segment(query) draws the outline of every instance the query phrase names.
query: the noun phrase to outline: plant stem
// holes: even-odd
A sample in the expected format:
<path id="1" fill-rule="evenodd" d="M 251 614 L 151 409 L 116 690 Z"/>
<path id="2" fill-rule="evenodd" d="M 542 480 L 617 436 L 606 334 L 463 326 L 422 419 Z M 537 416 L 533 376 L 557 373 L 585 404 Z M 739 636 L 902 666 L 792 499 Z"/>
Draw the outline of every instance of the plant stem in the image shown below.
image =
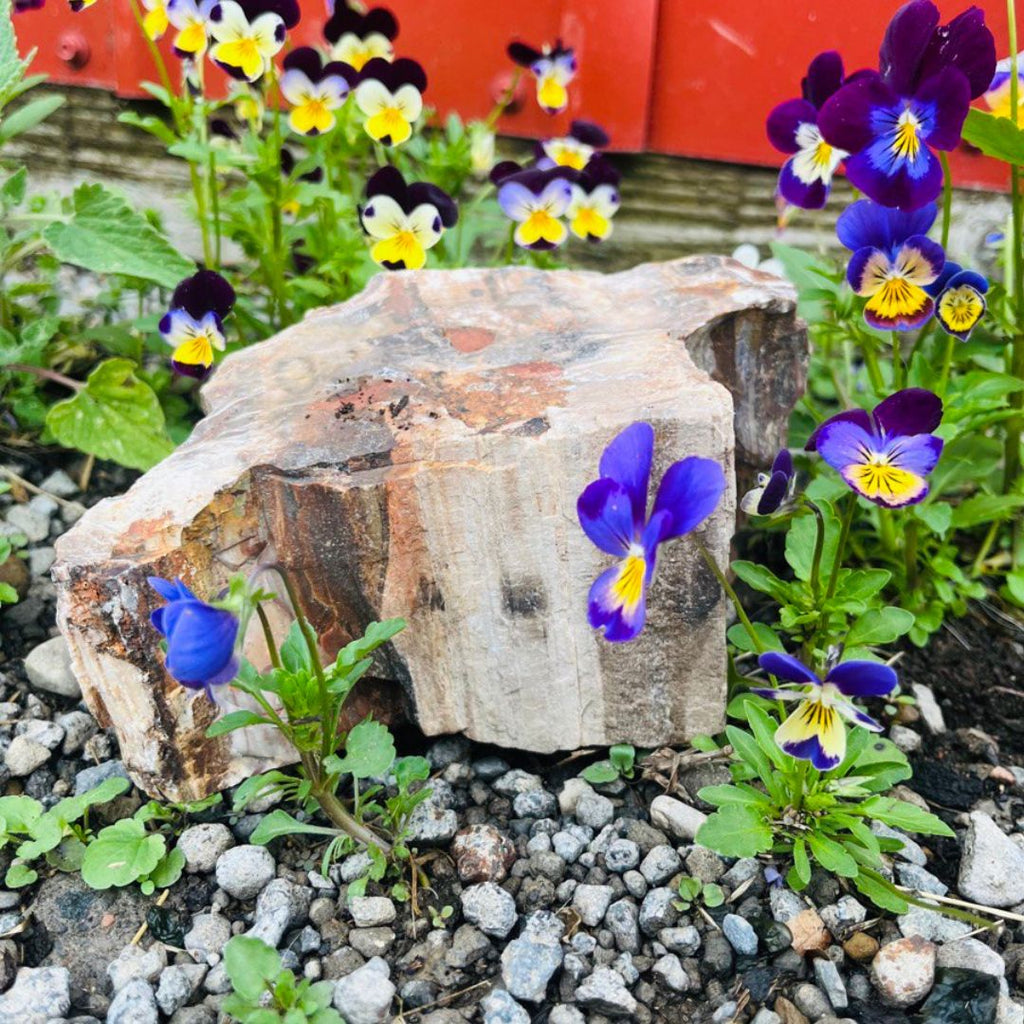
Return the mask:
<path id="1" fill-rule="evenodd" d="M 701 540 L 695 538 L 696 543 L 705 561 L 713 573 L 732 604 L 739 618 L 750 638 L 755 649 L 759 654 L 764 653 L 765 649 L 758 636 L 735 591 L 722 571 L 713 556 Z"/>
<path id="2" fill-rule="evenodd" d="M 78 381 L 52 370 L 25 364 L 13 363 L 6 365 L 3 369 L 9 372 L 21 372 L 31 374 L 43 379 L 49 380 L 62 385 L 74 391 L 81 391 L 86 385 L 82 382 Z"/>
<path id="3" fill-rule="evenodd" d="M 848 499 L 841 524 L 841 529 L 831 570 L 829 582 L 826 594 L 826 602 L 833 598 L 838 584 L 838 577 L 848 540 L 857 503 L 856 495 L 851 494 Z"/>
<path id="4" fill-rule="evenodd" d="M 902 339 L 900 331 L 891 331 L 893 374 L 893 382 L 894 388 L 898 389 L 903 386 L 904 372 L 904 367 L 902 357 Z"/>
<path id="5" fill-rule="evenodd" d="M 811 569 L 811 586 L 813 598 L 817 604 L 820 594 L 820 566 L 822 558 L 825 535 L 825 524 L 823 515 L 819 507 L 812 501 L 805 499 L 806 504 L 816 517 L 816 536 Z"/>
<path id="6" fill-rule="evenodd" d="M 256 606 L 256 612 L 261 624 L 272 665 L 276 670 L 281 667 L 280 657 L 270 624 L 264 608 L 258 603 Z"/>
<path id="7" fill-rule="evenodd" d="M 906 582 L 906 586 L 910 591 L 916 588 L 918 580 L 918 568 L 917 564 L 918 552 L 918 522 L 909 514 L 905 525 L 904 542 L 904 559 Z"/>
<path id="8" fill-rule="evenodd" d="M 873 389 L 876 394 L 881 395 L 885 389 L 884 382 L 878 362 L 877 356 L 874 350 L 872 341 L 868 340 L 861 347 L 862 357 Z"/>
<path id="9" fill-rule="evenodd" d="M 972 565 L 971 572 L 971 578 L 975 579 L 983 573 L 984 569 L 984 563 L 995 540 L 1000 526 L 1000 521 L 997 519 L 991 523 Z"/>
<path id="10" fill-rule="evenodd" d="M 167 92 L 169 96 L 173 96 L 173 86 L 165 63 L 159 49 L 145 30 L 143 17 L 138 0 L 129 0 L 132 12 L 138 27 L 146 43 L 162 85 Z"/>
<path id="11" fill-rule="evenodd" d="M 385 856 L 391 853 L 391 845 L 351 815 L 332 791 L 328 788 L 320 775 L 318 767 L 312 755 L 307 752 L 301 755 L 303 766 L 312 783 L 312 794 L 326 815 L 334 825 L 366 846 L 376 845 Z"/>
<path id="12" fill-rule="evenodd" d="M 941 245 L 945 251 L 948 245 L 951 220 L 952 200 L 953 196 L 952 189 L 952 178 L 946 151 L 940 150 L 939 155 L 943 171 L 942 227 L 941 232 Z"/>
<path id="13" fill-rule="evenodd" d="M 943 361 L 938 384 L 936 392 L 940 399 L 945 399 L 953 358 L 955 348 L 956 338 L 951 334 L 947 335 Z"/>
<path id="14" fill-rule="evenodd" d="M 969 923 L 976 927 L 988 929 L 994 927 L 997 923 L 965 912 L 952 907 L 938 907 L 934 904 L 910 895 L 906 890 L 893 884 L 880 873 L 871 869 L 861 866 L 860 873 L 897 897 L 914 906 L 941 913 Z"/>

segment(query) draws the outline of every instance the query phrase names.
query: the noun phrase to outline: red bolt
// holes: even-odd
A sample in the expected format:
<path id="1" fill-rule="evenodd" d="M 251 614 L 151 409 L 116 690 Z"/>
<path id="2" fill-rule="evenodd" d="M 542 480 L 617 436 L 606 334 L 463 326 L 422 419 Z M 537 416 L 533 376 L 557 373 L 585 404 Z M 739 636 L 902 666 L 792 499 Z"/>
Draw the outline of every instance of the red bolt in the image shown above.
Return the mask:
<path id="1" fill-rule="evenodd" d="M 527 85 L 523 74 L 518 72 L 519 78 L 514 90 L 510 91 L 517 72 L 509 70 L 501 72 L 492 79 L 490 89 L 492 100 L 496 103 L 505 103 L 503 113 L 508 114 L 514 114 L 522 110 L 527 94 Z"/>
<path id="2" fill-rule="evenodd" d="M 91 55 L 89 43 L 80 33 L 73 31 L 65 31 L 59 36 L 55 50 L 57 57 L 71 68 L 77 70 L 82 68 L 89 62 Z"/>

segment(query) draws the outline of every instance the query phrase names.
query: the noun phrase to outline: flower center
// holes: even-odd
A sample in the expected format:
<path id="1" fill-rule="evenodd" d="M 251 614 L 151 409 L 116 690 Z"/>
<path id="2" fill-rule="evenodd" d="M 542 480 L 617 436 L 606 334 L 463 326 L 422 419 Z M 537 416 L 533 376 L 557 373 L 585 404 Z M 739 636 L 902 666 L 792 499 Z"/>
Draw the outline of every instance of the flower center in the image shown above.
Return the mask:
<path id="1" fill-rule="evenodd" d="M 983 314 L 985 307 L 980 295 L 975 289 L 964 286 L 946 292 L 940 300 L 939 311 L 941 320 L 956 331 L 961 332 L 971 329 Z"/>
<path id="2" fill-rule="evenodd" d="M 638 606 L 643 594 L 643 586 L 646 567 L 646 562 L 643 556 L 639 554 L 631 553 L 624 561 L 620 569 L 619 574 L 612 588 L 614 594 L 621 606 L 631 613 Z"/>
<path id="3" fill-rule="evenodd" d="M 905 110 L 901 115 L 897 123 L 892 144 L 892 152 L 896 157 L 913 161 L 917 158 L 921 146 L 921 142 L 919 137 L 920 123 L 916 116 L 909 110 Z"/>

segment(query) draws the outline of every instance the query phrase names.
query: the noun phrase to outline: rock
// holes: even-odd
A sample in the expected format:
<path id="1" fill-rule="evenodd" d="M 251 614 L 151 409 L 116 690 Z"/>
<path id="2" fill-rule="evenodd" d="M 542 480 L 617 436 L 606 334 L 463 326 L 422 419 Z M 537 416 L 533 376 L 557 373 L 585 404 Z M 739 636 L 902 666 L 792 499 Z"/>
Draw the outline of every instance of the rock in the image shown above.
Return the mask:
<path id="1" fill-rule="evenodd" d="M 874 937 L 864 932 L 856 932 L 843 942 L 843 950 L 854 960 L 860 962 L 866 962 L 872 959 L 879 950 L 879 943 Z"/>
<path id="2" fill-rule="evenodd" d="M 513 769 L 506 772 L 494 780 L 492 786 L 495 792 L 505 797 L 512 798 L 521 793 L 544 790 L 543 781 L 540 776 L 527 772 L 521 769 Z"/>
<path id="3" fill-rule="evenodd" d="M 651 821 L 657 827 L 663 829 L 679 839 L 692 841 L 701 825 L 708 819 L 706 814 L 672 797 L 665 795 L 659 795 L 653 801 L 650 810 Z"/>
<path id="4" fill-rule="evenodd" d="M 30 682 L 35 688 L 64 697 L 75 699 L 81 698 L 81 690 L 72 670 L 68 644 L 63 636 L 56 636 L 35 647 L 24 659 L 24 668 Z"/>
<path id="5" fill-rule="evenodd" d="M 48 577 L 50 568 L 55 560 L 56 553 L 54 548 L 46 546 L 33 548 L 28 553 L 28 562 L 31 575 L 38 577 Z"/>
<path id="6" fill-rule="evenodd" d="M 513 802 L 513 811 L 516 817 L 534 819 L 550 819 L 558 816 L 558 803 L 555 796 L 545 790 L 537 790 L 515 795 Z"/>
<path id="7" fill-rule="evenodd" d="M 782 1019 L 777 1013 L 763 1006 L 755 1015 L 749 1024 L 783 1024 Z"/>
<path id="8" fill-rule="evenodd" d="M 207 874 L 214 870 L 218 860 L 235 842 L 233 835 L 227 826 L 219 823 L 204 823 L 191 826 L 182 831 L 177 844 L 185 858 L 185 871 L 191 873 Z"/>
<path id="9" fill-rule="evenodd" d="M 773 917 L 776 922 L 787 924 L 792 919 L 808 909 L 807 903 L 797 894 L 789 889 L 778 887 L 774 887 L 769 890 L 769 902 Z"/>
<path id="10" fill-rule="evenodd" d="M 40 489 L 48 494 L 63 498 L 70 498 L 79 492 L 79 487 L 69 475 L 62 469 L 58 469 L 48 474 L 40 484 Z"/>
<path id="11" fill-rule="evenodd" d="M 605 915 L 605 926 L 611 931 L 616 948 L 621 951 L 633 953 L 638 953 L 641 948 L 637 906 L 632 900 L 624 898 L 612 903 Z"/>
<path id="12" fill-rule="evenodd" d="M 962 938 L 939 947 L 936 958 L 936 966 L 942 968 L 958 968 L 976 971 L 1002 979 L 1005 975 L 1006 965 L 1001 955 L 986 944 L 974 938 Z"/>
<path id="13" fill-rule="evenodd" d="M 663 928 L 670 927 L 675 924 L 678 914 L 673 904 L 678 898 L 677 893 L 666 887 L 649 890 L 642 903 L 639 914 L 639 927 L 646 935 L 654 936 Z"/>
<path id="14" fill-rule="evenodd" d="M 552 836 L 552 845 L 555 853 L 567 863 L 575 863 L 586 848 L 586 844 L 580 836 L 568 831 L 561 831 Z"/>
<path id="15" fill-rule="evenodd" d="M 641 864 L 639 869 L 645 880 L 652 886 L 660 886 L 682 870 L 682 861 L 675 849 L 666 845 L 659 845 L 651 849 Z"/>
<path id="16" fill-rule="evenodd" d="M 620 975 L 610 967 L 598 966 L 584 982 L 576 989 L 575 998 L 577 1004 L 587 1010 L 591 1010 L 611 1018 L 631 1018 L 637 1009 L 637 1001 L 626 988 Z"/>
<path id="17" fill-rule="evenodd" d="M 619 838 L 610 843 L 605 853 L 605 866 L 608 871 L 617 874 L 622 874 L 636 867 L 640 862 L 640 851 L 638 845 L 630 839 Z"/>
<path id="18" fill-rule="evenodd" d="M 376 957 L 334 984 L 333 1005 L 339 1012 L 347 1024 L 383 1024 L 390 1019 L 390 1007 L 397 989 L 390 979 L 390 969 L 383 959 Z"/>
<path id="19" fill-rule="evenodd" d="M 651 969 L 657 980 L 673 992 L 680 993 L 688 991 L 690 987 L 690 980 L 678 957 L 674 954 L 668 953 L 657 960 Z"/>
<path id="20" fill-rule="evenodd" d="M 161 1011 L 167 1016 L 171 1016 L 188 1002 L 199 988 L 207 972 L 206 966 L 199 964 L 182 964 L 168 966 L 160 976 L 159 983 L 156 993 L 156 1001 Z"/>
<path id="21" fill-rule="evenodd" d="M 595 794 L 594 790 L 586 780 L 580 777 L 573 777 L 566 780 L 558 795 L 559 811 L 566 817 L 574 815 L 579 799 L 585 794 Z"/>
<path id="22" fill-rule="evenodd" d="M 731 945 L 738 955 L 745 956 L 755 956 L 758 946 L 758 937 L 750 923 L 736 914 L 727 914 L 722 921 L 722 930 Z"/>
<path id="23" fill-rule="evenodd" d="M 262 890 L 257 898 L 254 924 L 245 934 L 257 938 L 274 948 L 279 945 L 286 930 L 299 924 L 306 920 L 310 903 L 310 891 L 284 878 L 273 878 Z"/>
<path id="24" fill-rule="evenodd" d="M 934 982 L 936 959 L 936 948 L 931 942 L 915 936 L 897 940 L 882 947 L 872 961 L 871 972 L 872 980 L 883 1002 L 889 1006 L 906 1007 L 920 1002 L 930 991 Z"/>
<path id="25" fill-rule="evenodd" d="M 481 824 L 467 827 L 457 833 L 452 844 L 451 853 L 455 860 L 460 880 L 467 884 L 477 884 L 488 881 L 498 883 L 504 880 L 516 859 L 516 849 L 511 840 L 492 825 Z"/>
<path id="26" fill-rule="evenodd" d="M 211 965 L 219 962 L 224 946 L 231 937 L 231 923 L 227 918 L 219 914 L 197 914 L 192 921 L 192 926 L 184 937 L 184 945 L 187 952 L 197 960 Z"/>
<path id="27" fill-rule="evenodd" d="M 76 774 L 74 792 L 76 796 L 81 795 L 95 788 L 105 781 L 110 778 L 117 777 L 128 779 L 128 775 L 121 760 L 112 759 L 83 769 Z"/>
<path id="28" fill-rule="evenodd" d="M 694 957 L 701 947 L 701 937 L 699 931 L 692 925 L 682 927 L 664 928 L 658 934 L 657 939 L 667 950 L 685 957 Z"/>
<path id="29" fill-rule="evenodd" d="M 155 982 L 167 964 L 167 951 L 162 942 L 155 942 L 146 951 L 139 945 L 127 945 L 113 962 L 107 966 L 107 972 L 113 992 L 118 992 L 131 981 L 140 978 L 146 982 Z"/>
<path id="30" fill-rule="evenodd" d="M 483 1014 L 483 1024 L 530 1024 L 530 1015 L 508 992 L 503 989 L 498 988 L 491 991 L 480 1003 Z"/>
<path id="31" fill-rule="evenodd" d="M 455 932 L 450 950 L 445 954 L 445 961 L 449 966 L 460 969 L 464 969 L 488 954 L 492 948 L 491 942 L 479 929 L 469 924 L 463 924 Z"/>
<path id="32" fill-rule="evenodd" d="M 775 1000 L 775 1010 L 783 1024 L 809 1024 L 807 1017 L 791 1002 L 784 997 L 780 996 Z"/>
<path id="33" fill-rule="evenodd" d="M 930 910 L 912 905 L 907 913 L 897 918 L 897 923 L 902 935 L 906 937 L 917 935 L 932 942 L 939 943 L 950 942 L 966 935 L 972 930 L 969 924 L 949 917 L 936 910 Z"/>
<path id="34" fill-rule="evenodd" d="M 466 888 L 460 896 L 463 914 L 467 921 L 478 926 L 485 934 L 502 940 L 510 933 L 515 923 L 517 915 L 515 901 L 511 895 L 493 882 L 487 882 Z"/>
<path id="35" fill-rule="evenodd" d="M 392 929 L 384 927 L 358 928 L 349 931 L 349 943 L 355 950 L 368 959 L 384 956 L 391 948 L 395 942 L 396 934 Z"/>
<path id="36" fill-rule="evenodd" d="M 709 849 L 697 844 L 687 855 L 686 862 L 688 874 L 705 884 L 714 883 L 720 880 L 724 873 L 725 869 L 724 863 L 718 855 Z"/>
<path id="37" fill-rule="evenodd" d="M 600 885 L 578 884 L 573 893 L 572 907 L 579 915 L 584 925 L 591 928 L 595 927 L 601 923 L 615 895 L 615 891 L 613 887 L 606 885 Z"/>
<path id="38" fill-rule="evenodd" d="M 107 1014 L 107 1024 L 159 1024 L 159 1014 L 156 999 L 151 985 L 141 978 L 135 978 L 126 984 L 114 997 Z"/>
<path id="39" fill-rule="evenodd" d="M 172 683 L 163 669 L 148 616 L 159 603 L 144 579 L 181 574 L 202 596 L 218 593 L 230 573 L 251 571 L 268 544 L 296 576 L 301 605 L 322 637 L 328 658 L 373 620 L 403 614 L 410 626 L 379 654 L 373 676 L 407 686 L 418 725 L 429 735 L 461 733 L 483 742 L 544 752 L 624 742 L 651 748 L 722 728 L 725 696 L 725 601 L 692 544 L 664 548 L 644 634 L 630 645 L 607 645 L 578 614 L 595 576 L 611 563 L 579 530 L 574 504 L 616 431 L 644 416 L 659 430 L 659 466 L 689 454 L 713 457 L 731 469 L 736 435 L 744 474 L 766 466 L 784 439 L 789 411 L 803 389 L 807 348 L 790 285 L 723 259 L 698 257 L 611 275 L 512 268 L 376 275 L 363 293 L 338 308 L 320 310 L 269 341 L 229 355 L 202 391 L 207 414 L 187 442 L 119 497 L 92 507 L 57 544 L 58 619 L 86 700 L 102 727 L 114 726 L 124 760 L 140 787 L 168 799 L 190 800 L 295 757 L 274 731 L 243 730 L 210 740 L 204 736 L 213 712 L 205 698 Z M 725 563 L 733 518 L 732 491 L 701 533 L 716 557 Z M 377 705 L 394 712 L 398 689 L 373 682 L 355 720 Z M 475 537 L 472 545 L 452 544 L 450 523 Z M 259 629 L 253 629 L 248 653 L 261 660 Z M 518 715 L 507 714 L 507 694 L 517 693 Z"/>
<path id="40" fill-rule="evenodd" d="M 458 817 L 454 810 L 439 807 L 428 800 L 418 805 L 408 818 L 406 839 L 411 843 L 422 846 L 436 846 L 447 845 L 458 831 Z"/>
<path id="41" fill-rule="evenodd" d="M 12 987 L 0 997 L 0 1024 L 43 1024 L 51 1018 L 62 1018 L 69 1012 L 71 1004 L 69 971 L 64 967 L 53 966 L 36 968 L 23 967 L 19 969 Z"/>
<path id="42" fill-rule="evenodd" d="M 586 1024 L 585 1018 L 579 1010 L 572 1006 L 562 1004 L 553 1007 L 548 1017 L 548 1024 Z"/>
<path id="43" fill-rule="evenodd" d="M 5 517 L 6 521 L 18 533 L 22 534 L 30 544 L 36 544 L 46 539 L 49 535 L 51 514 L 32 506 L 31 502 L 27 505 L 14 505 L 8 511 Z"/>
<path id="44" fill-rule="evenodd" d="M 901 884 L 909 888 L 915 889 L 924 894 L 931 894 L 943 896 L 948 892 L 948 887 L 938 878 L 923 868 L 913 864 L 897 862 L 896 867 L 896 872 Z"/>
<path id="45" fill-rule="evenodd" d="M 360 928 L 381 926 L 388 924 L 395 920 L 396 914 L 396 909 L 392 900 L 386 897 L 363 897 L 351 897 L 348 902 L 348 909 L 356 926 Z"/>
<path id="46" fill-rule="evenodd" d="M 603 828 L 611 822 L 614 816 L 614 806 L 608 798 L 597 793 L 582 794 L 576 804 L 575 815 L 577 822 L 581 825 L 592 828 L 597 831 Z"/>
<path id="47" fill-rule="evenodd" d="M 545 997 L 549 981 L 562 965 L 563 953 L 561 946 L 562 924 L 552 913 L 541 911 L 530 915 L 520 936 L 508 944 L 502 954 L 502 979 L 510 995 L 516 999 L 536 1003 L 541 1002 Z"/>
<path id="48" fill-rule="evenodd" d="M 926 727 L 933 735 L 944 733 L 946 729 L 943 713 L 930 687 L 923 684 L 916 683 L 911 685 L 912 692 L 917 702 L 917 708 Z"/>
<path id="49" fill-rule="evenodd" d="M 80 752 L 88 739 L 97 732 L 97 726 L 92 716 L 82 711 L 74 710 L 57 716 L 55 721 L 64 731 L 64 738 L 62 750 L 65 755 L 71 755 Z"/>
<path id="50" fill-rule="evenodd" d="M 895 853 L 895 857 L 908 861 L 916 866 L 923 867 L 927 862 L 927 856 L 922 847 L 914 840 L 902 832 L 879 821 L 872 821 L 870 827 L 874 834 L 888 838 L 899 840 L 902 844 L 902 848 Z"/>
<path id="51" fill-rule="evenodd" d="M 890 729 L 890 737 L 893 743 L 903 752 L 908 754 L 913 753 L 920 749 L 922 742 L 922 736 L 914 730 L 898 724 L 893 724 Z"/>
<path id="52" fill-rule="evenodd" d="M 21 734 L 13 738 L 4 756 L 6 766 L 12 776 L 17 777 L 27 776 L 47 762 L 51 755 L 51 749 Z"/>
<path id="53" fill-rule="evenodd" d="M 240 900 L 253 899 L 274 878 L 276 870 L 275 860 L 269 850 L 264 846 L 242 845 L 225 850 L 216 861 L 216 883 L 231 896 Z"/>
<path id="54" fill-rule="evenodd" d="M 813 963 L 815 977 L 817 984 L 827 997 L 832 1009 L 841 1010 L 848 1006 L 849 1002 L 845 985 L 836 965 L 831 959 L 823 958 L 816 958 Z"/>
<path id="55" fill-rule="evenodd" d="M 969 826 L 964 838 L 957 887 L 963 897 L 979 904 L 1001 908 L 1009 907 L 1024 900 L 1024 850 L 1005 835 L 988 814 L 978 811 L 969 815 Z"/>

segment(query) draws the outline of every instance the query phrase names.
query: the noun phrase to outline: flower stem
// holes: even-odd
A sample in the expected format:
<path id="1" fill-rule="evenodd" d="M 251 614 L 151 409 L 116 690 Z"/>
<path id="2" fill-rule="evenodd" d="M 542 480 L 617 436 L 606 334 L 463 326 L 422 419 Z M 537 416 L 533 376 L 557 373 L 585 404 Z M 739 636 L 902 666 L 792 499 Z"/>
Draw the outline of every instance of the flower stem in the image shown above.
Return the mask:
<path id="1" fill-rule="evenodd" d="M 823 515 L 819 507 L 812 501 L 805 499 L 806 506 L 811 509 L 816 519 L 816 536 L 811 569 L 811 588 L 813 597 L 816 604 L 820 595 L 820 567 L 822 558 L 825 536 L 825 524 Z"/>
<path id="2" fill-rule="evenodd" d="M 946 336 L 946 343 L 942 366 L 936 392 L 940 399 L 945 399 L 955 348 L 956 339 L 952 334 Z"/>
<path id="3" fill-rule="evenodd" d="M 873 342 L 867 340 L 861 347 L 862 357 L 874 392 L 878 395 L 884 394 L 885 387 L 877 357 L 873 347 Z"/>
<path id="4" fill-rule="evenodd" d="M 366 846 L 376 845 L 386 857 L 391 851 L 391 845 L 350 814 L 323 779 L 316 762 L 311 754 L 305 753 L 301 754 L 303 766 L 312 784 L 312 794 L 326 815 L 335 826 Z"/>
<path id="5" fill-rule="evenodd" d="M 917 520 L 913 518 L 912 514 L 908 514 L 905 525 L 904 542 L 904 563 L 907 589 L 912 591 L 916 588 L 918 580 L 918 525 Z"/>
<path id="6" fill-rule="evenodd" d="M 856 495 L 850 494 L 841 524 L 841 529 L 832 566 L 825 601 L 829 601 L 834 597 L 838 582 L 838 577 L 842 564 L 848 540 L 857 503 Z"/>
<path id="7" fill-rule="evenodd" d="M 281 667 L 280 657 L 270 624 L 266 613 L 261 604 L 256 604 L 256 612 L 260 622 L 271 661 L 272 666 L 277 670 Z"/>
<path id="8" fill-rule="evenodd" d="M 939 156 L 943 171 L 943 183 L 941 244 L 944 250 L 947 248 L 951 222 L 952 198 L 952 178 L 946 151 L 939 150 Z"/>
<path id="9" fill-rule="evenodd" d="M 905 377 L 905 370 L 902 358 L 902 337 L 899 331 L 891 331 L 892 351 L 893 375 L 893 387 L 898 389 L 902 387 Z"/>
<path id="10" fill-rule="evenodd" d="M 718 565 L 714 557 L 701 540 L 696 539 L 696 543 L 705 561 L 715 576 L 736 611 L 738 617 L 746 630 L 757 653 L 764 653 L 765 649 L 759 638 L 734 589 Z"/>
<path id="11" fill-rule="evenodd" d="M 4 370 L 10 372 L 20 372 L 32 374 L 42 379 L 49 380 L 62 385 L 74 391 L 80 391 L 85 387 L 84 383 L 52 370 L 27 364 L 14 363 L 5 365 Z"/>

